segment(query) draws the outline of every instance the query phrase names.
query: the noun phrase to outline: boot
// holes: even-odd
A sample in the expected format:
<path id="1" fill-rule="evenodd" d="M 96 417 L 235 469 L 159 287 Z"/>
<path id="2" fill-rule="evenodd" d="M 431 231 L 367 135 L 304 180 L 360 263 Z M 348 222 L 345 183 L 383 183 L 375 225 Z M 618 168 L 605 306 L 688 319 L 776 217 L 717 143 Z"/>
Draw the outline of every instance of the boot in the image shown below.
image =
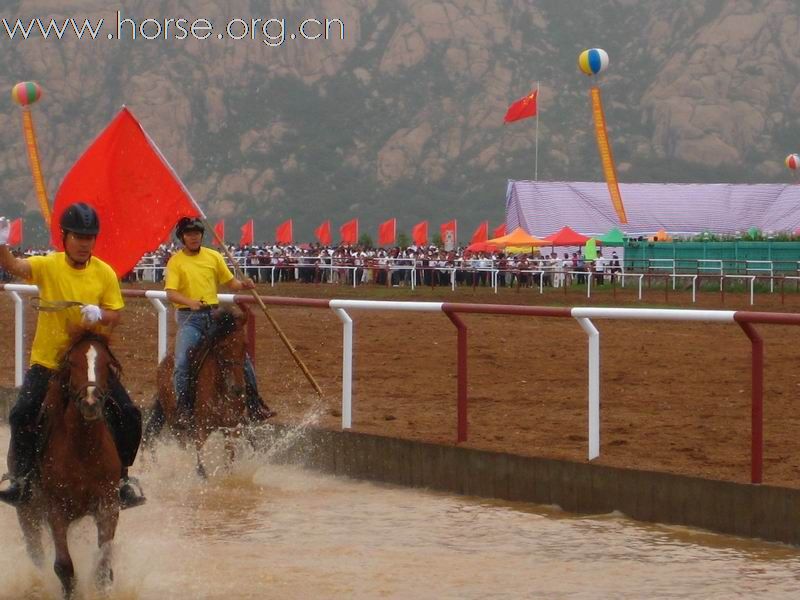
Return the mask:
<path id="1" fill-rule="evenodd" d="M 122 472 L 122 476 L 119 487 L 120 504 L 122 510 L 142 505 L 146 502 L 141 485 L 136 478 L 129 477 L 128 472 L 128 468 L 123 468 Z"/>
<path id="2" fill-rule="evenodd" d="M 28 430 L 24 428 L 16 428 L 12 426 L 12 431 L 10 447 L 11 473 L 3 476 L 0 482 L 10 481 L 9 487 L 0 490 L 0 500 L 15 506 L 29 500 L 31 492 L 30 479 L 35 459 L 37 434 L 36 430 Z"/>
<path id="3" fill-rule="evenodd" d="M 248 396 L 246 401 L 248 414 L 250 420 L 256 422 L 264 421 L 275 416 L 277 413 L 268 407 L 259 396 Z"/>
<path id="4" fill-rule="evenodd" d="M 0 479 L 0 483 L 8 481 L 9 485 L 3 489 L 0 489 L 0 501 L 5 502 L 13 506 L 17 506 L 27 501 L 30 497 L 31 489 L 29 479 L 29 474 L 14 476 L 7 474 Z"/>

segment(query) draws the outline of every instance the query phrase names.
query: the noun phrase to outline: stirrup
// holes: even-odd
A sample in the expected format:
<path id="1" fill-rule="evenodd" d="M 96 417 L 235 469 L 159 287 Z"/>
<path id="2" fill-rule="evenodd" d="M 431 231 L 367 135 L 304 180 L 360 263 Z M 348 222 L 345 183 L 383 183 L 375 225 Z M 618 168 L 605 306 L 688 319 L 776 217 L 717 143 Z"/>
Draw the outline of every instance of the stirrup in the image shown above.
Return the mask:
<path id="1" fill-rule="evenodd" d="M 141 505 L 146 502 L 142 487 L 138 479 L 134 477 L 129 477 L 126 479 L 121 479 L 119 485 L 120 508 L 123 510 Z"/>

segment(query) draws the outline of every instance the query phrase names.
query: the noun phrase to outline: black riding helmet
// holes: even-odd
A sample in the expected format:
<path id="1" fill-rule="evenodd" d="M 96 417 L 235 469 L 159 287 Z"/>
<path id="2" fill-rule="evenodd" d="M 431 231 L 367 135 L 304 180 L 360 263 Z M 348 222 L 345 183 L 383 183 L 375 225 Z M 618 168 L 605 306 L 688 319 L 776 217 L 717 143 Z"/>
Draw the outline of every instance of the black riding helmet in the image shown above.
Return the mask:
<path id="1" fill-rule="evenodd" d="M 192 217 L 182 217 L 178 222 L 176 226 L 175 235 L 179 241 L 183 242 L 183 234 L 189 231 L 199 231 L 202 235 L 206 229 L 201 219 Z"/>
<path id="2" fill-rule="evenodd" d="M 78 202 L 67 207 L 60 217 L 60 227 L 64 236 L 67 232 L 71 232 L 81 235 L 98 235 L 100 227 L 99 217 L 94 209 L 84 202 Z"/>

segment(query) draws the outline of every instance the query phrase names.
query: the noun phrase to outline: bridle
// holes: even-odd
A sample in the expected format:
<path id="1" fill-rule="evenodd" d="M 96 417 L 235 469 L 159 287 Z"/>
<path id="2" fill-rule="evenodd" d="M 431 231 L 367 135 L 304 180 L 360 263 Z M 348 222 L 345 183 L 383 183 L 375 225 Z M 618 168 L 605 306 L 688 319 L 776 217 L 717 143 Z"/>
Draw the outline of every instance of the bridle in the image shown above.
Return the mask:
<path id="1" fill-rule="evenodd" d="M 67 402 L 74 402 L 79 409 L 90 388 L 94 388 L 93 395 L 102 409 L 112 395 L 108 385 L 101 386 L 96 378 L 90 379 L 78 387 L 73 385 L 70 376 L 73 365 L 68 358 L 79 344 L 87 341 L 91 344 L 96 344 L 102 348 L 108 356 L 108 369 L 113 373 L 121 372 L 121 366 L 103 338 L 96 335 L 90 334 L 78 340 L 65 352 L 61 367 L 61 385 L 63 396 Z"/>

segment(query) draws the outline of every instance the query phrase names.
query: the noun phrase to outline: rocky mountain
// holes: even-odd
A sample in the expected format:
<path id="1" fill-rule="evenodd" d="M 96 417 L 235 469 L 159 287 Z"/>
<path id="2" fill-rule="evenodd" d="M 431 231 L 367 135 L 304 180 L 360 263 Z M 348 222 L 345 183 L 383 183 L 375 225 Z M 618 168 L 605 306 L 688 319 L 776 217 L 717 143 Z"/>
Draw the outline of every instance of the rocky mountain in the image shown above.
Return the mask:
<path id="1" fill-rule="evenodd" d="M 788 153 L 800 150 L 800 24 L 800 5 L 794 0 L 597 0 L 590 4 L 573 0 L 326 0 L 232 1 L 126 0 L 116 6 L 97 0 L 24 0 L 2 2 L 0 30 L 0 87 L 8 90 L 19 80 L 37 80 L 46 93 L 33 110 L 51 199 L 68 168 L 123 104 L 131 108 L 212 219 L 225 218 L 229 231 L 254 216 L 258 238 L 271 238 L 274 226 L 291 216 L 298 240 L 311 240 L 314 227 L 329 217 L 335 226 L 355 216 L 374 238 L 377 223 L 396 215 L 402 232 L 421 219 L 430 219 L 432 231 L 444 220 L 458 217 L 462 236 L 468 236 L 480 220 L 502 221 L 507 179 L 534 178 L 536 119 L 502 125 L 506 107 L 540 81 L 538 177 L 549 180 L 602 180 L 588 101 L 589 79 L 577 71 L 576 58 L 584 47 L 603 47 L 610 55 L 610 66 L 600 79 L 610 137 L 621 181 L 776 182 L 792 180 L 782 161 Z M 0 107 L 0 171 L 3 183 L 0 211 L 9 215 L 37 210 L 17 107 L 9 100 Z M 26 39 L 8 34 L 16 19 L 105 21 L 97 39 L 64 34 L 60 40 L 34 29 Z M 207 39 L 177 39 L 179 18 L 189 23 L 204 18 L 215 27 Z M 313 19 L 305 33 L 323 33 L 325 19 L 334 20 L 329 39 L 303 39 L 297 26 L 305 19 Z M 285 19 L 282 44 L 278 20 L 270 22 L 269 40 L 258 27 L 269 19 Z M 217 36 L 232 21 L 230 36 Z M 118 11 L 124 20 L 116 40 Z"/>

